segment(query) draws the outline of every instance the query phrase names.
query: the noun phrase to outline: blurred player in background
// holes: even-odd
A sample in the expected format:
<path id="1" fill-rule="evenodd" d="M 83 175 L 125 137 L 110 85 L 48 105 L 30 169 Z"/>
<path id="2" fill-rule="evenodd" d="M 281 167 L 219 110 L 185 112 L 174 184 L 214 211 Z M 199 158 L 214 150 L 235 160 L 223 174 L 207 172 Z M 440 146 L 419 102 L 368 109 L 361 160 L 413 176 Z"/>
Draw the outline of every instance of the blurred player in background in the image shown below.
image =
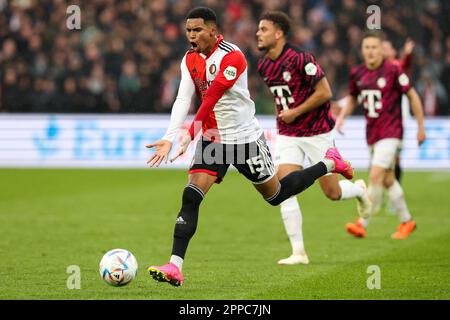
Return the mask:
<path id="1" fill-rule="evenodd" d="M 147 269 L 155 280 L 169 283 L 179 287 L 184 281 L 181 271 L 186 251 L 190 240 L 196 231 L 200 204 L 214 183 L 221 183 L 230 165 L 235 166 L 237 170 L 253 183 L 255 187 L 269 204 L 276 205 L 309 187 L 318 178 L 330 172 L 340 173 L 350 180 L 354 174 L 350 165 L 343 160 L 335 148 L 329 148 L 321 161 L 303 171 L 295 171 L 279 180 L 276 175 L 271 156 L 261 128 L 255 116 L 255 106 L 248 92 L 246 59 L 238 47 L 223 40 L 222 36 L 217 34 L 216 15 L 210 8 L 198 7 L 189 12 L 186 19 L 186 35 L 192 47 L 185 55 L 181 63 L 181 78 L 178 94 L 172 109 L 170 125 L 164 137 L 160 140 L 146 147 L 157 149 L 148 161 L 150 166 L 158 166 L 162 161 L 166 162 L 174 139 L 186 118 L 194 91 L 202 103 L 187 133 L 181 137 L 180 145 L 172 161 L 184 153 L 191 142 L 199 131 L 204 131 L 197 145 L 195 155 L 189 170 L 189 181 L 183 192 L 181 209 L 176 220 L 172 251 L 170 262 L 162 266 L 152 266 Z"/>
<path id="2" fill-rule="evenodd" d="M 403 189 L 395 178 L 394 171 L 395 160 L 400 150 L 403 136 L 403 127 L 401 109 L 401 102 L 402 94 L 406 94 L 408 98 L 418 125 L 417 140 L 420 146 L 425 140 L 424 118 L 421 101 L 415 90 L 411 86 L 409 78 L 397 64 L 393 64 L 383 59 L 382 42 L 385 38 L 381 32 L 368 32 L 363 36 L 362 45 L 362 54 L 364 62 L 351 70 L 349 89 L 351 97 L 339 116 L 336 125 L 338 131 L 342 133 L 342 128 L 346 117 L 352 113 L 357 104 L 362 103 L 367 123 L 366 130 L 366 137 L 371 155 L 371 166 L 369 174 L 369 195 L 372 201 L 371 216 L 381 208 L 383 188 L 387 189 L 389 196 L 401 222 L 397 231 L 391 236 L 395 239 L 406 239 L 415 228 L 416 224 L 411 215 L 405 200 Z M 370 218 L 359 218 L 356 223 L 348 223 L 346 227 L 347 231 L 357 237 L 365 237 Z"/>
<path id="3" fill-rule="evenodd" d="M 290 19 L 284 12 L 275 11 L 264 13 L 260 18 L 257 39 L 258 49 L 267 52 L 258 62 L 258 72 L 274 96 L 278 134 L 277 137 L 275 162 L 277 166 L 277 174 L 280 179 L 295 171 L 303 170 L 305 159 L 309 159 L 310 164 L 314 164 L 321 160 L 329 147 L 335 146 L 331 131 L 336 123 L 330 112 L 331 89 L 323 71 L 311 53 L 299 50 L 288 43 L 286 38 L 290 30 Z M 302 216 L 296 195 L 281 203 L 281 214 L 292 248 L 292 255 L 277 262 L 287 266 L 300 263 L 307 264 L 309 260 L 304 248 L 304 243 L 302 233 Z M 346 180 L 339 181 L 337 174 L 328 174 L 318 179 L 324 194 L 331 200 L 357 199 L 363 215 L 370 210 L 370 203 L 363 180 L 353 182 Z"/>
<path id="4" fill-rule="evenodd" d="M 412 54 L 415 46 L 415 42 L 408 38 L 404 45 L 401 58 L 399 60 L 397 57 L 397 51 L 390 40 L 385 39 L 382 44 L 383 48 L 383 58 L 387 61 L 393 64 L 400 66 L 405 74 L 409 77 L 411 76 Z M 396 159 L 395 168 L 395 176 L 398 182 L 400 183 L 402 171 L 400 164 L 400 160 L 399 155 Z M 406 97 L 405 102 L 402 98 L 402 111 L 403 117 L 409 116 L 409 104 Z"/>

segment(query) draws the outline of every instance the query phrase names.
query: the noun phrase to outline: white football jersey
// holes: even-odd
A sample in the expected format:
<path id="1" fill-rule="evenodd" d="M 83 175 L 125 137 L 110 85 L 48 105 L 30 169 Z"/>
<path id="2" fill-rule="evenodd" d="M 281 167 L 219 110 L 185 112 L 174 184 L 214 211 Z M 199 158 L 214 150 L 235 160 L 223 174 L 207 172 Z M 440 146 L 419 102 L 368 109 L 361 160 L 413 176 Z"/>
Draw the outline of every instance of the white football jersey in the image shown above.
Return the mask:
<path id="1" fill-rule="evenodd" d="M 186 52 L 181 64 L 181 80 L 178 94 L 172 110 L 171 123 L 167 132 L 163 139 L 173 141 L 187 114 L 194 91 L 203 103 L 206 94 L 213 96 L 215 92 L 208 90 L 213 81 L 217 81 L 227 89 L 214 106 L 212 111 L 202 125 L 203 135 L 206 139 L 227 144 L 238 144 L 256 141 L 262 135 L 262 130 L 255 116 L 255 106 L 248 91 L 247 68 L 245 57 L 236 45 L 225 42 L 220 35 L 216 44 L 208 56 L 191 51 Z"/>

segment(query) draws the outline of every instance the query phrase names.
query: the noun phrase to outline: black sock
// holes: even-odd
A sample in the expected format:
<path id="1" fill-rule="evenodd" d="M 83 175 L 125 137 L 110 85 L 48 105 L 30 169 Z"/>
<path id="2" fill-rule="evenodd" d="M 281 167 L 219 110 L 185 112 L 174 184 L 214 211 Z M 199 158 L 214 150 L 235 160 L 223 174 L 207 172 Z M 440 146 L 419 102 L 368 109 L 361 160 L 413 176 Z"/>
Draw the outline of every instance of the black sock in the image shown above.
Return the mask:
<path id="1" fill-rule="evenodd" d="M 292 196 L 300 193 L 312 185 L 314 181 L 324 175 L 328 172 L 326 165 L 321 161 L 320 162 L 303 170 L 295 171 L 280 180 L 280 187 L 278 192 L 265 200 L 274 206 L 278 205 L 285 200 Z"/>
<path id="2" fill-rule="evenodd" d="M 395 176 L 398 182 L 400 183 L 401 176 L 402 172 L 402 170 L 399 163 L 396 163 L 395 168 Z"/>
<path id="3" fill-rule="evenodd" d="M 176 255 L 184 259 L 185 254 L 190 240 L 195 233 L 197 227 L 198 221 L 199 206 L 204 197 L 204 194 L 202 190 L 193 184 L 189 184 L 184 190 L 182 200 L 182 207 L 178 215 L 174 230 L 174 238 L 172 251 L 172 255 Z"/>

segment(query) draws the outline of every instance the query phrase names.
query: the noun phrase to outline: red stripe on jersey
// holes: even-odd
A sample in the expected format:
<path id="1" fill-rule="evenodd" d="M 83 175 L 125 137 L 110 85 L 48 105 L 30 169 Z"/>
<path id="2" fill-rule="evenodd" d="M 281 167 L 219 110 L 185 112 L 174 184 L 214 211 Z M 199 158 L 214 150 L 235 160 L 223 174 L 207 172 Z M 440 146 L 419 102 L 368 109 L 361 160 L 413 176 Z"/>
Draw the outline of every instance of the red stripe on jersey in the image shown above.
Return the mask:
<path id="1" fill-rule="evenodd" d="M 217 176 L 217 172 L 211 171 L 212 170 L 202 169 L 191 169 L 193 170 L 189 170 L 188 173 L 190 174 L 194 173 L 198 173 L 203 172 L 201 173 L 206 173 L 213 176 Z"/>
<path id="2" fill-rule="evenodd" d="M 244 55 L 239 51 L 232 51 L 222 58 L 219 72 L 211 84 L 205 95 L 201 105 L 190 127 L 189 132 L 192 139 L 194 138 L 197 133 L 195 130 L 195 122 L 201 122 L 203 131 L 207 130 L 211 130 L 208 135 L 217 135 L 216 142 L 219 137 L 217 130 L 217 124 L 213 110 L 216 104 L 227 90 L 232 87 L 245 70 L 247 65 Z"/>
<path id="3" fill-rule="evenodd" d="M 204 59 L 198 54 L 194 52 L 189 52 L 186 56 L 186 65 L 188 69 L 192 79 L 195 85 L 195 89 L 197 97 L 202 101 L 205 94 L 208 88 L 207 84 L 206 73 L 206 63 Z"/>

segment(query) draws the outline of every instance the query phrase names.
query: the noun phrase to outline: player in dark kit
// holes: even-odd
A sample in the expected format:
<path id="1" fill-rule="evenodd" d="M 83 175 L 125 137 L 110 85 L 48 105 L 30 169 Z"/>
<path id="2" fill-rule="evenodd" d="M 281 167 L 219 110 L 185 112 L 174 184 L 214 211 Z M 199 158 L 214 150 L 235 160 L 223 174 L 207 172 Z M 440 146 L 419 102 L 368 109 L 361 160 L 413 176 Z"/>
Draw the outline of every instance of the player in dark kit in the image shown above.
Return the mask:
<path id="1" fill-rule="evenodd" d="M 391 41 L 385 39 L 382 44 L 383 48 L 383 59 L 400 66 L 407 76 L 411 76 L 412 55 L 415 45 L 414 41 L 410 39 L 406 41 L 403 48 L 402 57 L 397 60 L 397 52 L 393 45 Z M 396 179 L 400 182 L 402 171 L 400 164 L 400 159 L 397 157 L 394 171 Z M 405 114 L 409 116 L 409 106 L 406 102 L 405 107 L 402 112 L 406 113 L 403 115 L 405 118 Z"/>
<path id="2" fill-rule="evenodd" d="M 183 135 L 178 149 L 172 161 L 185 152 L 190 143 L 201 129 L 202 136 L 197 145 L 194 158 L 189 171 L 189 181 L 183 192 L 181 209 L 175 223 L 172 252 L 169 262 L 161 266 L 149 266 L 148 271 L 155 280 L 166 282 L 179 287 L 184 281 L 181 271 L 188 245 L 197 228 L 200 204 L 211 187 L 223 179 L 231 164 L 251 182 L 269 204 L 277 205 L 293 195 L 301 192 L 313 184 L 316 179 L 330 172 L 340 173 L 349 180 L 353 177 L 353 170 L 335 148 L 329 148 L 321 161 L 304 171 L 296 171 L 280 180 L 275 175 L 272 159 L 264 138 L 263 132 L 255 116 L 255 107 L 248 90 L 247 79 L 247 64 L 244 56 L 236 45 L 226 42 L 217 32 L 216 15 L 210 8 L 200 7 L 189 11 L 186 20 L 186 35 L 192 47 L 185 55 L 181 63 L 181 79 L 178 94 L 172 109 L 170 124 L 165 136 L 160 140 L 146 147 L 157 149 L 148 161 L 150 166 L 158 166 L 162 161 L 167 162 L 172 146 L 172 142 L 186 118 L 194 91 L 202 102 L 187 134 Z"/>
<path id="3" fill-rule="evenodd" d="M 342 111 L 337 121 L 337 128 L 341 133 L 345 117 L 352 113 L 358 102 L 363 105 L 367 123 L 366 130 L 366 139 L 371 155 L 371 166 L 369 174 L 369 185 L 368 192 L 373 204 L 371 216 L 381 208 L 383 187 L 387 189 L 389 196 L 401 222 L 396 233 L 391 236 L 395 239 L 406 239 L 416 226 L 411 216 L 405 200 L 403 189 L 395 178 L 394 171 L 395 160 L 400 150 L 403 136 L 403 129 L 401 109 L 401 102 L 402 94 L 406 94 L 408 98 L 418 125 L 417 139 L 420 146 L 425 140 L 424 120 L 421 100 L 415 90 L 411 86 L 409 78 L 399 65 L 383 60 L 382 49 L 383 34 L 379 32 L 369 32 L 364 35 L 362 42 L 362 55 L 365 62 L 351 70 L 349 89 L 351 97 L 348 104 Z M 356 223 L 348 223 L 346 227 L 347 231 L 357 237 L 365 237 L 369 219 L 360 218 Z"/>
<path id="4" fill-rule="evenodd" d="M 272 93 L 274 98 L 278 133 L 277 137 L 275 161 L 277 166 L 277 174 L 280 179 L 292 172 L 303 169 L 305 159 L 309 158 L 310 164 L 315 164 L 322 159 L 328 148 L 334 146 L 334 141 L 331 132 L 335 124 L 330 112 L 330 100 L 332 93 L 324 72 L 311 53 L 297 49 L 288 43 L 286 38 L 289 32 L 290 24 L 288 16 L 282 12 L 275 11 L 264 13 L 260 18 L 259 26 L 257 34 L 258 48 L 267 52 L 260 60 L 258 64 L 258 72 Z M 285 259 L 280 260 L 278 264 L 307 264 L 309 260 L 304 248 L 302 232 L 302 214 L 295 195 L 282 203 L 280 208 L 283 221 L 292 246 L 292 255 Z M 362 216 L 370 210 L 370 204 L 363 179 L 354 183 L 347 180 L 339 180 L 337 175 L 329 174 L 319 178 L 320 185 L 325 195 L 331 200 L 357 199 Z"/>

